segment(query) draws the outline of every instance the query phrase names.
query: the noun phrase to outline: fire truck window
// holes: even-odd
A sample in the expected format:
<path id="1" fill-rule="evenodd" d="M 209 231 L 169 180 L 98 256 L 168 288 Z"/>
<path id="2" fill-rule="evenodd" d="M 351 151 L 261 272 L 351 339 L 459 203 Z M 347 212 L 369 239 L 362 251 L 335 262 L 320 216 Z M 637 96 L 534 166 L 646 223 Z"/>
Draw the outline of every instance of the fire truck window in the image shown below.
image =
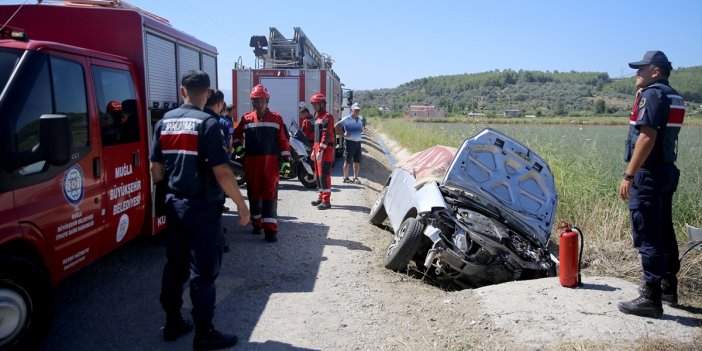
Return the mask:
<path id="1" fill-rule="evenodd" d="M 117 145 L 139 141 L 141 136 L 138 118 L 138 111 L 133 82 L 129 71 L 97 66 L 92 67 L 97 98 L 100 109 L 100 117 L 103 145 L 108 146 Z"/>
<path id="2" fill-rule="evenodd" d="M 33 58 L 24 71 L 27 73 L 26 78 L 17 83 L 21 85 L 15 89 L 12 98 L 15 102 L 9 114 L 14 121 L 14 132 L 15 143 L 12 145 L 11 150 L 19 153 L 24 152 L 30 152 L 39 142 L 39 119 L 41 115 L 53 113 L 51 88 L 47 58 L 45 55 L 38 55 Z"/>
<path id="3" fill-rule="evenodd" d="M 4 88 L 8 81 L 12 72 L 19 61 L 22 51 L 18 50 L 0 49 L 0 91 Z"/>
<path id="4" fill-rule="evenodd" d="M 74 62 L 52 57 L 51 62 L 51 68 L 54 91 L 54 98 L 57 114 L 67 115 L 70 120 L 72 135 L 72 144 L 74 148 L 87 146 L 89 141 L 88 132 L 88 124 L 87 103 L 85 83 L 83 69 L 82 65 Z"/>

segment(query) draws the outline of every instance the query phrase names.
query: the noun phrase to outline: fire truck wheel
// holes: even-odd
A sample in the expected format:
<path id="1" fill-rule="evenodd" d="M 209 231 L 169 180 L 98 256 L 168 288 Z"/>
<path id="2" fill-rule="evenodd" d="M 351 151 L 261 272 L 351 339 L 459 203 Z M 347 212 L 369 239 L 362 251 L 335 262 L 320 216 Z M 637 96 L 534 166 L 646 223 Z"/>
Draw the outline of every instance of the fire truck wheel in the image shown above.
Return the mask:
<path id="1" fill-rule="evenodd" d="M 53 312 L 53 305 L 50 282 L 46 273 L 34 264 L 21 258 L 15 257 L 0 257 L 0 350 L 27 350 L 36 348 L 48 330 Z"/>
<path id="2" fill-rule="evenodd" d="M 405 270 L 407 266 L 418 250 L 421 243 L 424 227 L 421 223 L 414 218 L 407 218 L 401 225 L 398 231 L 394 234 L 391 242 L 387 249 L 384 264 L 385 268 L 399 272 Z"/>

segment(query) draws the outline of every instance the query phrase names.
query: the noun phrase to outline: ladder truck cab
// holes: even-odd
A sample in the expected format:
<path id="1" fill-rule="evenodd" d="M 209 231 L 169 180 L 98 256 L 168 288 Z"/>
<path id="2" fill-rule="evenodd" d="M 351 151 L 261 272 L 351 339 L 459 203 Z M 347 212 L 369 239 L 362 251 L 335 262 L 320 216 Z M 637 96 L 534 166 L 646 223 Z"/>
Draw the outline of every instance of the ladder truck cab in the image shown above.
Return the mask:
<path id="1" fill-rule="evenodd" d="M 255 66 L 247 69 L 239 62 L 234 65 L 232 89 L 234 105 L 237 109 L 237 115 L 242 116 L 252 110 L 249 95 L 254 86 L 261 84 L 267 88 L 271 96 L 269 106 L 270 110 L 281 114 L 286 125 L 297 124 L 299 108 L 306 107 L 314 114 L 309 98 L 316 93 L 324 93 L 327 100 L 327 111 L 331 113 L 337 122 L 342 116 L 342 85 L 338 76 L 332 69 L 333 61 L 329 55 L 320 53 L 300 27 L 294 27 L 293 37 L 289 40 L 274 27 L 269 27 L 269 36 L 252 36 L 250 40 L 256 59 Z M 342 143 L 337 129 L 337 139 L 335 145 L 338 158 L 341 154 Z"/>
<path id="2" fill-rule="evenodd" d="M 168 111 L 183 102 L 179 92 L 180 77 L 188 70 L 200 69 L 210 74 L 213 89 L 217 87 L 217 48 L 172 27 L 167 20 L 120 1 L 84 1 L 0 6 L 0 190 L 0 349 L 32 349 L 49 327 L 53 306 L 52 287 L 64 278 L 141 234 L 154 234 L 164 229 L 166 223 L 149 171 L 149 152 L 153 125 Z"/>

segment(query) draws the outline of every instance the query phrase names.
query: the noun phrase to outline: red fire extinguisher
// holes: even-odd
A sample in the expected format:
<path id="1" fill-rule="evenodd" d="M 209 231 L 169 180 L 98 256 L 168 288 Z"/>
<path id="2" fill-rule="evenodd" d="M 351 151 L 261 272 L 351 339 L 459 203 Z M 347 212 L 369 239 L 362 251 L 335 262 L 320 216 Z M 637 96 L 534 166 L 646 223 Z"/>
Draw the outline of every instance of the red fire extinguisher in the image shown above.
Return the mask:
<path id="1" fill-rule="evenodd" d="M 584 242 L 582 232 L 579 228 L 567 224 L 560 228 L 565 230 L 560 234 L 559 245 L 559 276 L 560 284 L 565 287 L 576 287 L 582 284 L 581 276 L 580 272 Z M 578 256 L 578 235 L 580 238 L 580 250 Z"/>

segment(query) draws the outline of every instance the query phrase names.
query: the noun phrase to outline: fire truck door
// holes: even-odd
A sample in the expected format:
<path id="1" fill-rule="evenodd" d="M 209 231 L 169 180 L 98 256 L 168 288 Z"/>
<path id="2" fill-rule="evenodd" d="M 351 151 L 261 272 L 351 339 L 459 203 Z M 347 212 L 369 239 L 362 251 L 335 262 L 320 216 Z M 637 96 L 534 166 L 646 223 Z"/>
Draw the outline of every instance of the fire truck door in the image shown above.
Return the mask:
<path id="1" fill-rule="evenodd" d="M 92 71 L 100 119 L 103 179 L 106 187 L 105 224 L 103 242 L 107 251 L 139 234 L 144 226 L 148 192 L 150 188 L 149 179 L 149 165 L 145 160 L 148 152 L 143 133 L 144 121 L 139 116 L 134 78 L 128 66 L 105 62 L 93 62 Z"/>
<path id="2" fill-rule="evenodd" d="M 39 141 L 39 117 L 50 113 L 69 116 L 72 145 L 72 159 L 65 166 L 49 166 L 45 160 L 26 165 L 14 171 L 9 187 L 14 190 L 14 205 L 15 211 L 27 234 L 34 236 L 37 241 L 42 237 L 46 242 L 47 251 L 51 256 L 46 258 L 46 263 L 52 272 L 51 277 L 55 279 L 85 265 L 99 255 L 100 233 L 102 229 L 102 218 L 100 212 L 103 190 L 100 178 L 93 175 L 93 160 L 99 158 L 99 148 L 90 147 L 96 140 L 90 132 L 87 80 L 87 59 L 81 56 L 49 52 L 47 53 L 32 53 L 17 73 L 17 83 L 7 93 L 6 99 L 17 103 L 3 105 L 2 115 L 10 119 L 11 133 L 15 142 L 10 149 L 10 153 L 29 153 Z"/>

